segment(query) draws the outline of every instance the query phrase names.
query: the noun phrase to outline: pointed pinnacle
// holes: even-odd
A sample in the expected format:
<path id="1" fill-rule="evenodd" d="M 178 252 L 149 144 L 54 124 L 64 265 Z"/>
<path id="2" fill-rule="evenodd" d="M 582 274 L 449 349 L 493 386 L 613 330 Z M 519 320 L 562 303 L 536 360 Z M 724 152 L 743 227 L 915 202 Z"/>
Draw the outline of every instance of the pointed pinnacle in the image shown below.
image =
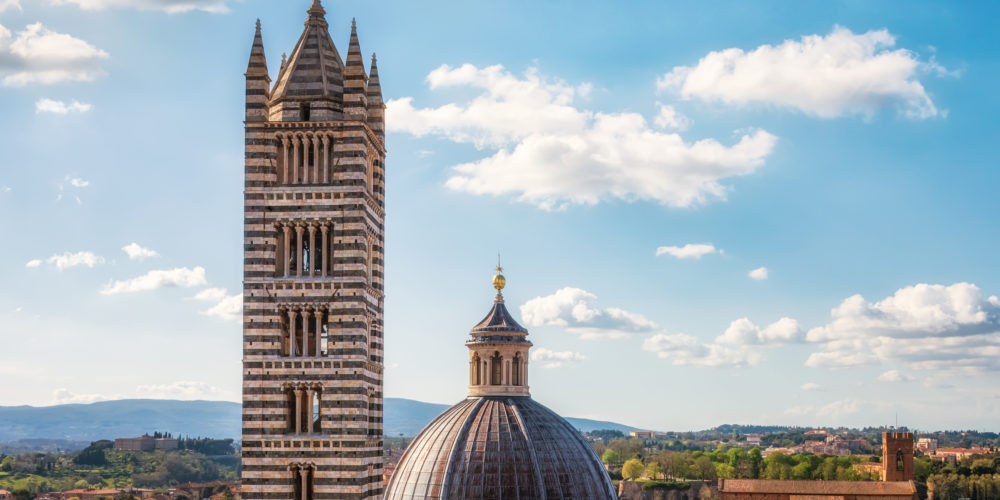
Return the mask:
<path id="1" fill-rule="evenodd" d="M 260 33 L 261 29 L 261 22 L 259 18 L 257 18 L 256 23 L 256 30 L 258 34 Z"/>

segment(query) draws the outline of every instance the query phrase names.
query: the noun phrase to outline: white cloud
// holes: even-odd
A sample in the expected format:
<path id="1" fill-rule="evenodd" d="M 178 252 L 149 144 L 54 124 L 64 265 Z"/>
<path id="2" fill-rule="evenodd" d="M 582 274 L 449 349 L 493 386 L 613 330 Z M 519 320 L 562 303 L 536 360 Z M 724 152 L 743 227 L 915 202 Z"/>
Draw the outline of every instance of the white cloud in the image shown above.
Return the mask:
<path id="1" fill-rule="evenodd" d="M 691 124 L 691 120 L 676 110 L 673 106 L 657 103 L 659 111 L 654 120 L 655 125 L 663 129 L 682 131 L 686 130 Z"/>
<path id="2" fill-rule="evenodd" d="M 833 118 L 849 115 L 871 116 L 882 107 L 896 106 L 909 118 L 921 119 L 936 116 L 939 112 L 917 77 L 919 72 L 938 72 L 936 63 L 922 64 L 913 52 L 903 49 L 890 50 L 895 44 L 895 38 L 885 29 L 858 34 L 836 25 L 828 36 L 812 35 L 802 37 L 800 41 L 788 40 L 777 46 L 763 45 L 749 52 L 734 48 L 711 52 L 692 67 L 678 66 L 658 80 L 658 88 L 674 90 L 684 97 L 737 105 L 759 104 L 798 109 L 806 114 L 822 118 Z"/>
<path id="3" fill-rule="evenodd" d="M 700 259 L 702 256 L 715 253 L 723 253 L 722 250 L 718 250 L 711 244 L 686 244 L 682 247 L 674 246 L 661 246 L 656 249 L 656 256 L 667 254 L 679 259 Z"/>
<path id="4" fill-rule="evenodd" d="M 544 368 L 559 368 L 564 366 L 568 363 L 585 361 L 586 357 L 582 354 L 570 351 L 563 351 L 559 352 L 550 350 L 542 347 L 536 347 L 531 354 L 531 360 L 541 363 Z"/>
<path id="5" fill-rule="evenodd" d="M 1000 301 L 994 296 L 986 297 L 978 287 L 969 283 L 957 283 L 950 286 L 923 284 L 902 288 L 883 300 L 871 303 L 858 294 L 848 298 L 831 311 L 831 321 L 826 325 L 808 330 L 807 340 L 821 344 L 821 350 L 812 354 L 806 362 L 807 366 L 839 368 L 878 364 L 887 361 L 903 361 L 910 369 L 978 372 L 982 370 L 1000 370 Z"/>
<path id="6" fill-rule="evenodd" d="M 4 185 L 5 186 L 0 187 L 0 192 L 6 193 L 10 193 L 12 190 L 12 188 L 8 186 Z"/>
<path id="7" fill-rule="evenodd" d="M 724 333 L 716 339 L 717 343 L 736 345 L 781 344 L 798 342 L 804 340 L 804 333 L 796 320 L 784 317 L 762 329 L 755 325 L 747 318 L 743 318 L 733 321 Z"/>
<path id="8" fill-rule="evenodd" d="M 71 178 L 67 175 L 67 179 L 73 187 L 79 188 L 83 188 L 89 186 L 89 181 L 79 178 Z"/>
<path id="9" fill-rule="evenodd" d="M 205 285 L 206 279 L 205 269 L 199 266 L 192 269 L 186 268 L 177 268 L 170 270 L 154 270 L 135 278 L 123 281 L 115 281 L 107 285 L 100 293 L 108 295 L 154 290 L 165 287 L 182 287 L 186 288 Z"/>
<path id="10" fill-rule="evenodd" d="M 134 242 L 122 247 L 122 250 L 128 254 L 130 260 L 143 260 L 147 258 L 155 257 L 159 256 L 158 252 L 141 246 Z"/>
<path id="11" fill-rule="evenodd" d="M 656 353 L 659 358 L 670 360 L 675 365 L 682 366 L 687 365 L 701 367 L 743 367 L 756 365 L 760 360 L 759 354 L 749 349 L 734 349 L 717 344 L 702 344 L 695 337 L 684 334 L 672 334 L 660 333 L 645 339 L 642 346 L 643 350 Z"/>
<path id="12" fill-rule="evenodd" d="M 520 307 L 522 317 L 527 326 L 557 326 L 579 335 L 584 339 L 603 339 L 627 337 L 633 333 L 653 331 L 656 327 L 655 323 L 638 314 L 631 313 L 618 308 L 607 308 L 601 309 L 594 306 L 597 296 L 579 288 L 565 287 L 548 296 L 532 298 Z"/>
<path id="13" fill-rule="evenodd" d="M 121 398 L 120 394 L 112 396 L 99 394 L 77 394 L 72 392 L 65 388 L 59 388 L 54 391 L 52 400 L 53 404 L 85 404 L 102 401 Z"/>
<path id="14" fill-rule="evenodd" d="M 142 397 L 173 399 L 201 399 L 209 397 L 218 397 L 221 395 L 225 395 L 225 391 L 208 383 L 196 381 L 179 381 L 168 384 L 159 384 L 137 385 L 135 392 Z"/>
<path id="15" fill-rule="evenodd" d="M 42 263 L 43 262 L 39 259 L 33 259 L 26 263 L 26 268 L 35 268 L 39 267 Z"/>
<path id="16" fill-rule="evenodd" d="M 225 0 L 53 0 L 53 4 L 73 4 L 84 10 L 102 10 L 110 8 L 132 8 L 144 10 L 160 10 L 171 14 L 188 12 L 197 10 L 214 13 L 225 13 L 230 11 Z"/>
<path id="17" fill-rule="evenodd" d="M 848 398 L 829 403 L 822 406 L 818 406 L 808 405 L 792 407 L 785 410 L 785 415 L 798 416 L 810 416 L 824 418 L 834 419 L 857 412 L 859 408 L 859 402 L 854 399 Z"/>
<path id="18" fill-rule="evenodd" d="M 16 10 L 23 13 L 23 9 L 20 4 L 19 0 L 0 0 L 0 13 L 10 9 Z"/>
<path id="19" fill-rule="evenodd" d="M 819 384 L 811 382 L 807 382 L 809 383 L 802 384 L 800 388 L 801 390 L 806 391 L 814 392 L 815 391 L 822 391 L 823 387 Z"/>
<path id="20" fill-rule="evenodd" d="M 36 103 L 36 113 L 41 113 L 43 112 L 59 114 L 67 114 L 71 112 L 83 113 L 92 109 L 92 105 L 84 103 L 74 100 L 68 104 L 62 101 L 58 101 L 46 98 L 40 98 Z"/>
<path id="21" fill-rule="evenodd" d="M 725 146 L 713 138 L 687 143 L 677 134 L 653 130 L 642 115 L 634 113 L 601 113 L 575 107 L 573 101 L 590 91 L 587 85 L 574 87 L 562 81 L 546 79 L 532 68 L 521 79 L 498 65 L 482 68 L 467 64 L 456 68 L 444 65 L 427 75 L 431 89 L 462 87 L 482 91 L 467 103 L 451 103 L 435 108 L 414 108 L 410 96 L 387 102 L 389 132 L 405 132 L 418 136 L 433 135 L 495 151 L 490 156 L 453 167 L 456 172 L 445 184 L 451 189 L 486 195 L 514 195 L 517 199 L 548 210 L 575 204 L 593 205 L 603 200 L 650 200 L 673 206 L 684 207 L 726 197 L 727 188 L 720 183 L 724 179 L 754 173 L 771 153 L 777 138 L 764 131 L 745 132 L 733 146 Z M 665 114 L 681 119 L 660 107 L 660 121 L 669 126 Z"/>
<path id="22" fill-rule="evenodd" d="M 103 74 L 100 64 L 109 57 L 106 52 L 70 35 L 55 32 L 46 28 L 40 23 L 35 23 L 14 34 L 7 28 L 0 26 L 0 82 L 8 86 L 24 86 L 30 84 L 52 84 L 67 81 L 91 81 Z"/>
<path id="23" fill-rule="evenodd" d="M 66 252 L 62 254 L 57 254 L 50 257 L 45 261 L 49 264 L 53 265 L 59 270 L 80 266 L 84 266 L 92 268 L 99 264 L 103 264 L 106 259 L 88 251 L 83 251 L 74 253 Z M 28 267 L 37 267 L 37 265 L 32 265 L 35 261 L 28 262 Z"/>
<path id="24" fill-rule="evenodd" d="M 909 382 L 913 380 L 913 378 L 900 373 L 899 370 L 890 370 L 883 373 L 877 377 L 878 380 L 884 382 Z"/>
<path id="25" fill-rule="evenodd" d="M 220 288 L 209 288 L 201 291 L 194 296 L 194 299 L 209 302 L 215 302 L 215 304 L 207 310 L 203 311 L 202 314 L 217 317 L 229 321 L 239 321 L 242 317 L 243 298 L 241 294 L 229 295 L 226 289 Z"/>
<path id="26" fill-rule="evenodd" d="M 769 271 L 765 266 L 749 271 L 748 275 L 751 279 L 758 280 L 764 280 L 768 279 L 769 275 Z"/>

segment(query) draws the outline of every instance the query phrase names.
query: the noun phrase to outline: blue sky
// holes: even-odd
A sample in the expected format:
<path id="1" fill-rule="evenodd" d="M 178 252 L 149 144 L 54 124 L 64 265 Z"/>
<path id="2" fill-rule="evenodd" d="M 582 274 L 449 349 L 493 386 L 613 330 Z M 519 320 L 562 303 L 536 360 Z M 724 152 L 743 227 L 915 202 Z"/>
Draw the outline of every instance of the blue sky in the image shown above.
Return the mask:
<path id="1" fill-rule="evenodd" d="M 386 395 L 449 403 L 465 396 L 465 334 L 490 308 L 492 267 L 499 250 L 508 280 L 507 304 L 532 332 L 532 396 L 564 415 L 608 419 L 654 429 L 697 429 L 727 423 L 863 426 L 899 423 L 919 428 L 994 428 L 1000 413 L 1000 283 L 996 192 L 1000 61 L 993 3 L 812 3 L 790 9 L 782 2 L 637 2 L 625 10 L 610 2 L 497 2 L 489 3 L 324 2 L 340 54 L 345 55 L 351 17 L 356 17 L 363 52 L 376 52 L 387 109 Z M 260 17 L 271 74 L 300 35 L 309 1 L 215 0 L 0 0 L 0 232 L 0 340 L 0 405 L 40 405 L 129 397 L 239 400 L 243 78 L 256 18 Z"/>

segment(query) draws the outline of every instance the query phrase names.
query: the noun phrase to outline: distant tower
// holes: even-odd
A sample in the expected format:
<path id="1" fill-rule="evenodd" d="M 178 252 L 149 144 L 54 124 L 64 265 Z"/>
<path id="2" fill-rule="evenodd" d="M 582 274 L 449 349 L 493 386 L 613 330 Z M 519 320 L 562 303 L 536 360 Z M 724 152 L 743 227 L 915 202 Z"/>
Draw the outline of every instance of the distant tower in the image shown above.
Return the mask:
<path id="1" fill-rule="evenodd" d="M 882 462 L 883 468 L 883 481 L 910 481 L 914 479 L 914 465 L 913 461 L 914 445 L 913 433 L 907 432 L 883 432 Z"/>
<path id="2" fill-rule="evenodd" d="M 258 20 L 246 75 L 245 133 L 242 499 L 304 500 L 381 498 L 382 492 L 383 282 L 384 200 L 385 187 L 384 106 L 373 55 L 370 79 L 364 67 L 356 26 L 352 23 L 346 65 L 331 38 L 322 5 L 314 0 L 299 41 L 279 70 L 276 82 L 271 86 Z"/>

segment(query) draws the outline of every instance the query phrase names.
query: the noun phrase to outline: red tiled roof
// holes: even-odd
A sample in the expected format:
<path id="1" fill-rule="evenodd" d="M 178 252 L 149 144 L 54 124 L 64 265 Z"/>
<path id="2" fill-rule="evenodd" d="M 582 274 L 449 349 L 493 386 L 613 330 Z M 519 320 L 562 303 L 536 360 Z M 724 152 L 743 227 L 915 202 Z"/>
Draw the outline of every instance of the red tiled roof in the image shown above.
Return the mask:
<path id="1" fill-rule="evenodd" d="M 911 498 L 916 491 L 913 481 L 896 481 L 892 482 L 870 481 L 822 481 L 800 480 L 762 480 L 740 479 L 721 479 L 719 491 L 730 493 L 769 493 L 831 495 L 897 495 Z"/>

